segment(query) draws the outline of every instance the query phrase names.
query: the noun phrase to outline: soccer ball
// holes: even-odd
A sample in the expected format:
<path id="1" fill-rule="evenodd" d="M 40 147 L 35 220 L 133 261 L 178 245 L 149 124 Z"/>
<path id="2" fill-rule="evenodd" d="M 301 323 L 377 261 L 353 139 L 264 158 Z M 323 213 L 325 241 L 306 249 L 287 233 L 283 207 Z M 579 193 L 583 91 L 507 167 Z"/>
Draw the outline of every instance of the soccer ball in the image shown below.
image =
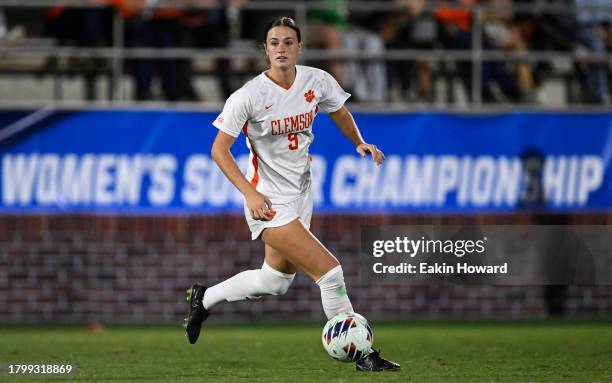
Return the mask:
<path id="1" fill-rule="evenodd" d="M 342 362 L 348 362 L 357 361 L 371 349 L 373 339 L 373 335 L 371 327 L 366 319 L 362 315 L 352 312 L 347 312 L 338 314 L 329 320 L 323 328 L 322 337 L 323 347 L 332 358 Z"/>

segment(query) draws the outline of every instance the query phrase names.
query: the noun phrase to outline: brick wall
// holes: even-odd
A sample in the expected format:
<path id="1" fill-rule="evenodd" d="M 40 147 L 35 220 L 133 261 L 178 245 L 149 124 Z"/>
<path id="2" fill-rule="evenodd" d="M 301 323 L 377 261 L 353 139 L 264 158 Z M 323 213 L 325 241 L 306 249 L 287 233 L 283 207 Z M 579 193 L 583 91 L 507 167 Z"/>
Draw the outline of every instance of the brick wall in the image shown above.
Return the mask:
<path id="1" fill-rule="evenodd" d="M 180 323 L 185 315 L 184 289 L 196 280 L 212 285 L 244 269 L 259 267 L 263 260 L 263 244 L 259 241 L 251 241 L 243 216 L 144 217 L 82 216 L 1 216 L 0 221 L 0 323 Z M 373 319 L 482 319 L 539 318 L 547 316 L 544 287 L 438 286 L 382 285 L 361 283 L 358 276 L 357 256 L 361 224 L 427 224 L 436 223 L 461 224 L 530 223 L 534 220 L 526 215 L 474 217 L 426 217 L 384 216 L 366 217 L 317 215 L 313 221 L 313 231 L 343 263 L 349 292 L 356 310 Z M 319 320 L 323 318 L 318 289 L 304 274 L 299 274 L 289 292 L 283 297 L 269 297 L 262 300 L 219 305 L 211 321 L 271 320 L 288 319 Z M 571 317 L 612 318 L 612 286 L 570 286 L 567 291 L 567 315 Z M 546 217 L 549 222 L 561 221 L 576 224 L 611 224 L 612 215 L 581 215 L 568 218 Z"/>

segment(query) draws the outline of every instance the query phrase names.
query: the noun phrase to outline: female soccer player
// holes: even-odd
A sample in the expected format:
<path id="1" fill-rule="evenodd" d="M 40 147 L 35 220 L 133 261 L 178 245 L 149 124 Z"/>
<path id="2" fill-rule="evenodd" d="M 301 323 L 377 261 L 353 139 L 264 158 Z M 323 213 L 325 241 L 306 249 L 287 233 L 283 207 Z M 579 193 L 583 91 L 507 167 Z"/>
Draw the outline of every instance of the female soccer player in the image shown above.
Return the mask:
<path id="1" fill-rule="evenodd" d="M 312 123 L 320 108 L 328 113 L 340 130 L 356 147 L 357 152 L 363 157 L 368 153 L 379 166 L 386 157 L 376 146 L 364 141 L 351 115 L 344 105 L 349 96 L 327 72 L 311 67 L 296 65 L 302 46 L 300 30 L 291 18 L 281 17 L 269 24 L 265 35 L 264 48 L 270 68 L 250 81 L 229 97 L 221 113 L 212 124 L 219 129 L 211 151 L 212 156 L 225 175 L 245 197 L 244 211 L 253 239 L 261 238 L 265 245 L 265 259 L 261 269 L 244 271 L 212 287 L 195 284 L 188 291 L 190 305 L 186 326 L 187 335 L 191 344 L 198 340 L 202 322 L 209 316 L 209 312 L 217 303 L 254 299 L 266 295 L 281 295 L 287 291 L 298 269 L 304 271 L 320 287 L 323 309 L 329 319 L 342 312 L 352 312 L 353 308 L 346 291 L 342 268 L 339 262 L 317 239 L 309 230 L 313 206 L 309 152 L 309 147 L 313 139 Z M 251 153 L 246 177 L 242 174 L 229 149 L 242 130 Z M 381 357 L 377 351 L 372 351 L 356 363 L 359 371 L 398 370 L 400 366 Z"/>

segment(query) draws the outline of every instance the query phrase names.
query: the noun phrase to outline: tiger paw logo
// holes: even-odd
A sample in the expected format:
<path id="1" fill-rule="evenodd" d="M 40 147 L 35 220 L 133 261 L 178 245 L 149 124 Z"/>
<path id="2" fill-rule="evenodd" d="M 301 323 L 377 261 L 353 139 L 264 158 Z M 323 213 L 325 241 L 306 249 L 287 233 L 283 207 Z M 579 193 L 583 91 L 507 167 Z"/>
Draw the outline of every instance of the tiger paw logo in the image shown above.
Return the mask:
<path id="1" fill-rule="evenodd" d="M 314 99 L 315 95 L 313 91 L 314 90 L 308 90 L 304 95 L 307 102 L 309 102 L 309 103 Z"/>

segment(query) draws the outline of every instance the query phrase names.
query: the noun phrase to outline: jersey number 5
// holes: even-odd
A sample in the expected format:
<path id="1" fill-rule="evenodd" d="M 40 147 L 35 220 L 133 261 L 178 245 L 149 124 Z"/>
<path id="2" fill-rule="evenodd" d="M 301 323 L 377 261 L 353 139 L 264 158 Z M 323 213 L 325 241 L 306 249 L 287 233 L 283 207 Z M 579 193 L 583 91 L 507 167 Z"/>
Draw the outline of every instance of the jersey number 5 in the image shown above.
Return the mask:
<path id="1" fill-rule="evenodd" d="M 299 146 L 298 143 L 298 135 L 294 133 L 290 133 L 289 135 L 288 133 L 287 139 L 291 142 L 288 147 L 291 150 L 297 150 Z"/>

